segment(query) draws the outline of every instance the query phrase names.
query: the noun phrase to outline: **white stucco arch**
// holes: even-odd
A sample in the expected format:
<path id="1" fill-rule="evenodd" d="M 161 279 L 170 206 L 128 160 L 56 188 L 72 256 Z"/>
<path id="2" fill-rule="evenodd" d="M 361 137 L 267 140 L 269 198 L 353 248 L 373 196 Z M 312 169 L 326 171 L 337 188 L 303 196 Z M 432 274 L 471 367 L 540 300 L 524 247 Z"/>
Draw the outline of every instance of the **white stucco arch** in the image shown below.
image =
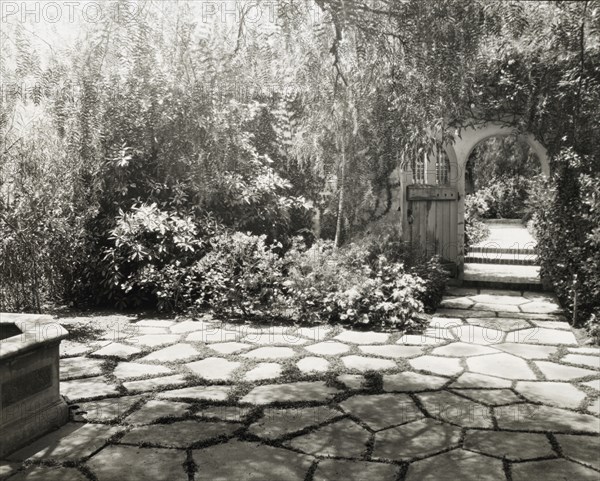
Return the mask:
<path id="1" fill-rule="evenodd" d="M 457 222 L 458 222 L 457 237 L 458 255 L 457 260 L 459 279 L 462 279 L 464 262 L 464 222 L 465 172 L 467 162 L 471 153 L 476 146 L 487 139 L 495 137 L 505 137 L 518 133 L 517 127 L 507 122 L 483 122 L 458 129 L 453 142 L 444 146 L 451 162 L 452 179 L 458 191 Z M 530 133 L 519 133 L 535 153 L 540 163 L 542 175 L 550 176 L 550 163 L 547 149 Z"/>
<path id="2" fill-rule="evenodd" d="M 474 148 L 481 142 L 494 137 L 504 137 L 516 134 L 523 138 L 537 156 L 543 174 L 549 176 L 551 172 L 549 156 L 545 147 L 530 133 L 518 130 L 519 120 L 514 118 L 508 118 L 497 121 L 463 122 L 464 127 L 458 127 L 452 141 L 442 145 L 449 159 L 449 184 L 440 187 L 448 187 L 456 192 L 456 200 L 449 217 L 440 216 L 435 222 L 436 227 L 441 221 L 444 225 L 443 229 L 450 228 L 449 238 L 454 240 L 446 241 L 449 237 L 444 234 L 444 241 L 449 243 L 448 249 L 437 253 L 457 266 L 458 279 L 462 281 L 464 266 L 464 222 L 465 174 L 467 161 Z M 391 198 L 391 205 L 371 228 L 372 231 L 393 226 L 399 229 L 399 235 L 402 240 L 412 242 L 411 225 L 416 225 L 418 214 L 414 212 L 414 202 L 408 199 L 408 188 L 417 183 L 413 175 L 410 161 L 398 165 L 389 178 Z M 436 170 L 430 166 L 435 164 L 434 155 L 428 155 L 425 161 L 425 184 L 436 185 Z M 381 196 L 381 205 L 386 205 L 386 197 Z M 450 256 L 445 256 L 445 252 L 450 252 Z M 427 226 L 432 228 L 433 221 Z M 435 234 L 437 240 L 437 228 Z"/>
<path id="3" fill-rule="evenodd" d="M 457 166 L 458 171 L 464 171 L 468 158 L 475 147 L 481 142 L 494 137 L 506 137 L 514 134 L 518 131 L 516 127 L 497 122 L 487 122 L 482 124 L 471 126 L 458 130 L 453 143 L 447 146 L 447 151 L 453 151 Z M 546 175 L 550 175 L 550 168 L 548 154 L 546 149 L 531 133 L 520 134 L 536 154 L 541 165 L 542 174 Z"/>

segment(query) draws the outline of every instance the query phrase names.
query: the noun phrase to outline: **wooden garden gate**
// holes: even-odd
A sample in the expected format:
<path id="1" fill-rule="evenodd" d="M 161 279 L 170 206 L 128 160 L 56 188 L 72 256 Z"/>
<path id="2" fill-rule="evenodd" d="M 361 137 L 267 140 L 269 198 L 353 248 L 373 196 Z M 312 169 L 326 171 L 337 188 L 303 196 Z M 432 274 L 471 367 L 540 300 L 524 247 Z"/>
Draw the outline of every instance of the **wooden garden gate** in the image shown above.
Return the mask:
<path id="1" fill-rule="evenodd" d="M 450 162 L 447 155 L 443 153 L 412 164 L 409 174 L 409 182 L 406 187 L 405 200 L 406 209 L 405 230 L 406 238 L 412 246 L 429 255 L 439 255 L 445 264 L 452 268 L 453 274 L 456 275 L 456 268 L 459 264 L 459 247 L 457 242 L 459 197 L 455 176 L 451 174 Z"/>
<path id="2" fill-rule="evenodd" d="M 514 135 L 520 120 L 512 116 L 508 116 L 500 121 L 479 121 L 472 119 L 461 122 L 465 126 L 458 129 L 452 143 L 445 144 L 442 153 L 435 149 L 433 154 L 415 159 L 407 165 L 403 164 L 397 175 L 392 178 L 402 193 L 397 197 L 399 205 L 395 211 L 401 213 L 402 239 L 428 254 L 437 254 L 450 265 L 454 266 L 453 274 L 462 280 L 464 263 L 464 222 L 465 168 L 470 154 L 477 144 L 491 137 Z M 546 176 L 550 175 L 549 157 L 544 146 L 531 133 L 522 133 L 527 143 L 536 154 L 542 167 L 542 173 Z"/>

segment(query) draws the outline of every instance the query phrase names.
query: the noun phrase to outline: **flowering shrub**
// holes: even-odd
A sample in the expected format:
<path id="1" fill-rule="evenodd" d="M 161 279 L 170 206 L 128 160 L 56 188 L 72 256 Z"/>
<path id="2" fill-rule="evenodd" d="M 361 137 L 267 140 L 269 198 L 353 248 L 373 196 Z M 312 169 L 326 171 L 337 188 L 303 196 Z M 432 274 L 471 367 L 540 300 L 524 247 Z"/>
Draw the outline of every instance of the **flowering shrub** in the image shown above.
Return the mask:
<path id="1" fill-rule="evenodd" d="M 366 265 L 358 259 L 355 245 L 336 252 L 332 241 L 317 241 L 308 249 L 301 238 L 295 238 L 293 244 L 285 256 L 286 274 L 286 279 L 283 284 L 289 309 L 300 318 L 306 320 L 319 321 L 322 316 L 329 317 L 335 317 L 327 314 L 331 308 L 331 304 L 327 300 L 340 290 L 358 283 L 370 273 Z"/>
<path id="2" fill-rule="evenodd" d="M 252 313 L 272 299 L 280 284 L 282 261 L 276 251 L 281 245 L 266 245 L 266 236 L 255 236 L 239 232 L 229 233 L 208 217 L 200 222 L 189 217 L 183 218 L 174 213 L 162 212 L 155 204 L 135 207 L 128 213 L 121 213 L 111 234 L 112 245 L 104 252 L 105 274 L 104 284 L 109 297 L 121 306 L 156 304 L 159 309 L 178 310 L 189 308 L 210 307 L 217 311 L 238 311 L 244 314 Z"/>
<path id="3" fill-rule="evenodd" d="M 373 267 L 383 255 L 389 262 L 400 263 L 405 266 L 407 272 L 422 279 L 425 289 L 415 293 L 417 299 L 422 302 L 427 312 L 433 312 L 438 306 L 443 296 L 449 276 L 448 271 L 442 266 L 442 261 L 438 256 L 428 257 L 421 251 L 410 246 L 410 244 L 402 241 L 400 235 L 397 230 L 392 228 L 377 236 L 369 236 L 366 240 L 369 255 L 368 260 Z"/>
<path id="4" fill-rule="evenodd" d="M 403 264 L 390 262 L 383 256 L 378 257 L 375 267 L 369 263 L 369 251 L 364 247 L 352 244 L 336 251 L 330 241 L 319 241 L 309 249 L 305 249 L 297 242 L 286 257 L 288 277 L 284 284 L 290 305 L 294 307 L 296 315 L 302 319 L 316 321 L 323 320 L 353 324 L 388 325 L 409 330 L 422 328 L 422 321 L 417 315 L 423 311 L 423 304 L 419 297 L 425 291 L 425 282 L 420 278 L 406 272 Z"/>
<path id="5" fill-rule="evenodd" d="M 394 263 L 390 264 L 383 256 L 380 260 L 379 269 L 370 276 L 346 290 L 335 292 L 327 298 L 328 309 L 334 320 L 338 318 L 341 322 L 359 323 L 373 325 L 389 325 L 410 330 L 420 327 L 420 319 L 413 317 L 423 311 L 423 304 L 417 297 L 425 290 L 424 281 L 420 278 L 406 273 L 402 264 Z"/>

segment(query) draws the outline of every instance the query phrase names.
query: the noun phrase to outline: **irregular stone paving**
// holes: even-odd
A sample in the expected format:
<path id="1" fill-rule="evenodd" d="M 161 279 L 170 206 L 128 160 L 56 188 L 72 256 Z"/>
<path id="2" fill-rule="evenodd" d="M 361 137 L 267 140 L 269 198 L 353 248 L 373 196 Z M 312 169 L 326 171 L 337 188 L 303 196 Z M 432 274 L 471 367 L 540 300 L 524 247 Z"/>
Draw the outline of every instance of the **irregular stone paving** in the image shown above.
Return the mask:
<path id="1" fill-rule="evenodd" d="M 260 363 L 256 366 L 245 373 L 245 380 L 252 382 L 255 381 L 260 381 L 268 379 L 274 379 L 280 377 L 282 373 L 282 366 L 277 363 Z"/>
<path id="2" fill-rule="evenodd" d="M 128 415 L 122 422 L 126 424 L 150 424 L 162 418 L 174 418 L 183 417 L 187 415 L 191 406 L 191 404 L 172 401 L 150 400 L 144 404 L 141 408 Z"/>
<path id="3" fill-rule="evenodd" d="M 73 419 L 66 425 L 0 461 L 0 479 L 19 480 L 111 481 L 206 480 L 400 480 L 507 480 L 600 479 L 600 352 L 596 347 L 580 346 L 552 296 L 536 293 L 452 288 L 422 334 L 395 331 L 373 332 L 330 326 L 304 327 L 223 323 L 206 316 L 199 320 L 161 320 L 118 317 L 118 328 L 83 343 L 68 339 L 61 348 L 61 393 L 68 397 Z M 68 329 L 74 318 L 59 320 Z"/>
<path id="4" fill-rule="evenodd" d="M 290 434 L 301 431 L 306 428 L 324 423 L 334 418 L 343 416 L 343 412 L 324 406 L 315 406 L 317 407 L 297 408 L 265 408 L 262 417 L 250 426 L 247 432 L 261 438 L 275 440 Z"/>

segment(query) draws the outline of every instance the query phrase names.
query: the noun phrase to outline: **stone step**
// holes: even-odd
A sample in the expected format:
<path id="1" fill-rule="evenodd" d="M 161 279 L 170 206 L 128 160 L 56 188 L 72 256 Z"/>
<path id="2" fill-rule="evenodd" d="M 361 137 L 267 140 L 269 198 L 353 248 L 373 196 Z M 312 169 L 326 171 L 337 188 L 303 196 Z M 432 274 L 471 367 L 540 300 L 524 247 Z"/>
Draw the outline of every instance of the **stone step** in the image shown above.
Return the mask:
<path id="1" fill-rule="evenodd" d="M 517 225 L 515 226 L 525 227 L 524 223 L 523 223 L 522 219 L 482 219 L 483 222 L 490 226 L 495 225 Z"/>
<path id="2" fill-rule="evenodd" d="M 491 245 L 490 246 L 484 245 L 475 245 L 468 248 L 469 253 L 502 254 L 508 254 L 531 255 L 536 255 L 536 251 L 531 247 L 514 248 L 502 247 Z"/>
<path id="3" fill-rule="evenodd" d="M 532 253 L 509 253 L 469 252 L 465 258 L 465 263 L 495 264 L 516 265 L 537 265 L 537 256 Z"/>
<path id="4" fill-rule="evenodd" d="M 475 263 L 465 263 L 464 268 L 463 287 L 475 287 L 493 289 L 531 290 L 536 291 L 544 290 L 544 286 L 541 281 L 539 275 L 539 271 L 540 267 L 535 265 L 511 265 L 497 264 Z"/>

